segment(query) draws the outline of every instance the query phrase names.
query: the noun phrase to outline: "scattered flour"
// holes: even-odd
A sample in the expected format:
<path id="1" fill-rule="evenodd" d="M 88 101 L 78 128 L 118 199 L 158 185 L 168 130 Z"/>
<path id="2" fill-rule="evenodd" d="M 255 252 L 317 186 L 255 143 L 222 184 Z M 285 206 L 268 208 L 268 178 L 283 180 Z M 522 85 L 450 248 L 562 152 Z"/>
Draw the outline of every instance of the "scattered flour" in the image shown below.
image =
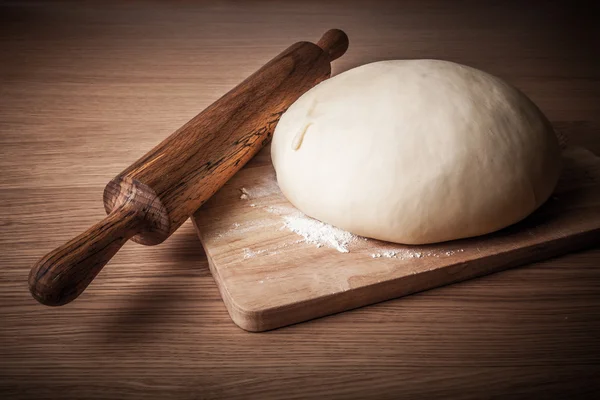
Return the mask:
<path id="1" fill-rule="evenodd" d="M 421 258 L 427 255 L 421 252 L 404 249 L 399 249 L 397 250 L 393 250 L 385 251 L 378 253 L 372 253 L 371 256 L 373 258 L 379 258 L 383 257 L 388 258 L 396 258 L 405 260 L 415 258 Z"/>
<path id="2" fill-rule="evenodd" d="M 340 229 L 333 226 L 308 217 L 300 213 L 295 213 L 291 215 L 284 216 L 284 227 L 297 234 L 303 237 L 306 243 L 314 244 L 318 247 L 327 246 L 333 248 L 342 253 L 349 253 L 348 245 L 357 238 L 356 236 L 346 231 Z"/>
<path id="3" fill-rule="evenodd" d="M 250 189 L 243 187 L 239 189 L 241 193 L 240 199 L 246 200 L 253 199 L 258 199 L 280 193 L 280 190 L 278 185 L 276 179 L 274 172 L 265 176 L 261 176 L 260 178 Z"/>
<path id="4" fill-rule="evenodd" d="M 256 256 L 264 253 L 268 251 L 269 250 L 264 249 L 255 251 L 253 251 L 248 248 L 244 248 L 243 250 L 243 254 L 244 254 L 243 258 L 246 259 L 252 258 Z"/>
<path id="5" fill-rule="evenodd" d="M 445 255 L 449 256 L 453 255 L 457 253 L 464 252 L 464 249 L 456 249 L 458 250 L 453 250 L 447 251 L 446 250 Z"/>
<path id="6" fill-rule="evenodd" d="M 275 224 L 276 222 L 268 220 L 262 219 L 264 220 L 253 220 L 242 224 L 236 223 L 231 224 L 229 229 L 216 233 L 215 234 L 215 238 L 222 238 L 227 237 L 238 234 L 247 233 L 261 229 L 264 229 Z"/>
<path id="7" fill-rule="evenodd" d="M 422 251 L 413 250 L 406 248 L 397 248 L 399 249 L 389 250 L 379 249 L 379 252 L 370 254 L 372 258 L 393 258 L 405 260 L 413 259 L 418 258 L 431 257 L 450 256 L 459 253 L 464 252 L 464 249 L 460 249 L 440 252 L 432 251 L 428 251 L 420 250 Z"/>
<path id="8" fill-rule="evenodd" d="M 303 215 L 300 211 L 296 209 L 291 206 L 268 206 L 264 208 L 267 212 L 281 216 L 292 215 L 292 214 Z"/>
<path id="9" fill-rule="evenodd" d="M 243 248 L 243 258 L 246 259 L 254 258 L 254 257 L 262 255 L 270 256 L 275 255 L 280 253 L 280 250 L 292 245 L 302 242 L 302 240 L 299 240 L 291 242 L 285 242 L 276 246 L 269 248 L 261 249 L 254 251 L 249 248 Z"/>

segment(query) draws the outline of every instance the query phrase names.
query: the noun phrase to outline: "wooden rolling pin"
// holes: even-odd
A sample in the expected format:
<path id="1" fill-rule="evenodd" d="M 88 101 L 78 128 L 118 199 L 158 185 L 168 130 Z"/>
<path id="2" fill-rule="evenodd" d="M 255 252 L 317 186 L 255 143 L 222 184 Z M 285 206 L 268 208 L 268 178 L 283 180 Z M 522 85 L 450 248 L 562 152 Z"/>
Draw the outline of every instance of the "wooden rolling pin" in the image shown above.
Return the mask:
<path id="1" fill-rule="evenodd" d="M 29 277 L 29 286 L 33 297 L 43 304 L 55 306 L 66 304 L 79 296 L 104 266 L 129 238 L 141 244 L 154 245 L 161 243 L 170 235 L 268 142 L 282 113 L 305 92 L 320 82 L 330 77 L 332 61 L 344 54 L 348 47 L 348 38 L 344 32 L 335 29 L 326 32 L 316 45 L 309 42 L 299 42 L 290 47 L 203 111 L 108 183 L 104 191 L 104 205 L 107 217 L 80 235 L 48 254 L 32 267 Z"/>

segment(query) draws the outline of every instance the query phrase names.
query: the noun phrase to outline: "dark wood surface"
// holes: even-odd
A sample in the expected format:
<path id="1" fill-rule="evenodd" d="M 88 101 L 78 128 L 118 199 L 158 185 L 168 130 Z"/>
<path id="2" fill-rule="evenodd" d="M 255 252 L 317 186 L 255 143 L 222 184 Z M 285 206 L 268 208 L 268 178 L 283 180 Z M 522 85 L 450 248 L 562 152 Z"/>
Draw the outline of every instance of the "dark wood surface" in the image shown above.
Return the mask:
<path id="1" fill-rule="evenodd" d="M 370 61 L 399 58 L 442 58 L 475 66 L 507 79 L 531 97 L 570 141 L 600 154 L 600 75 L 598 5 L 575 6 L 557 2 L 456 2 L 434 1 L 275 2 L 266 0 L 242 2 L 52 3 L 7 2 L 0 5 L 0 390 L 3 398 L 306 398 L 592 398 L 600 394 L 600 249 L 595 249 L 262 334 L 245 333 L 230 321 L 192 226 L 188 221 L 165 243 L 151 248 L 128 242 L 77 301 L 57 309 L 40 306 L 27 291 L 27 274 L 35 260 L 103 217 L 102 192 L 105 183 L 291 43 L 315 39 L 333 25 L 346 31 L 352 42 L 347 54 L 333 65 L 333 74 Z"/>

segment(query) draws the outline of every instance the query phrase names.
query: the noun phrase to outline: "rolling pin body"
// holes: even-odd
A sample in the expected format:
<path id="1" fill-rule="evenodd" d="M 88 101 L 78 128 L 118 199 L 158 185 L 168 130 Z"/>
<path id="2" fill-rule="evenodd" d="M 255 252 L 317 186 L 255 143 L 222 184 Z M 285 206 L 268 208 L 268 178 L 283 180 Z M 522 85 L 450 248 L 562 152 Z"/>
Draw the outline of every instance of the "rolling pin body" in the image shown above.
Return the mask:
<path id="1" fill-rule="evenodd" d="M 32 268 L 29 278 L 30 291 L 37 300 L 46 305 L 62 305 L 76 298 L 89 284 L 101 269 L 128 239 L 147 245 L 159 244 L 170 236 L 175 230 L 268 142 L 280 117 L 291 104 L 312 87 L 330 76 L 331 71 L 330 62 L 343 54 L 349 45 L 346 35 L 338 30 L 329 30 L 316 45 L 309 42 L 299 42 L 290 47 L 203 111 L 108 183 L 104 192 L 104 205 L 108 216 L 90 229 L 44 257 Z"/>

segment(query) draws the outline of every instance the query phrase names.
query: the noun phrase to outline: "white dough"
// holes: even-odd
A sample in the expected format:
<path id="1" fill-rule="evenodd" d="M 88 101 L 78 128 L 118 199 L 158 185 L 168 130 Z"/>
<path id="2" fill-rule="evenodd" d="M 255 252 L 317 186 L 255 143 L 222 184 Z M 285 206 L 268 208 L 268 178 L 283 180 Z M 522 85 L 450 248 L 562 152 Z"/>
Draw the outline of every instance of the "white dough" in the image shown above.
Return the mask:
<path id="1" fill-rule="evenodd" d="M 500 79 L 479 70 L 450 62 L 434 60 L 410 60 L 377 62 L 352 69 L 321 83 L 298 99 L 283 115 L 275 130 L 272 145 L 272 157 L 280 188 L 289 201 L 307 215 L 359 235 L 389 241 L 408 244 L 425 244 L 481 235 L 498 230 L 523 219 L 548 199 L 556 184 L 560 171 L 560 151 L 557 139 L 547 119 L 526 96 Z"/>

